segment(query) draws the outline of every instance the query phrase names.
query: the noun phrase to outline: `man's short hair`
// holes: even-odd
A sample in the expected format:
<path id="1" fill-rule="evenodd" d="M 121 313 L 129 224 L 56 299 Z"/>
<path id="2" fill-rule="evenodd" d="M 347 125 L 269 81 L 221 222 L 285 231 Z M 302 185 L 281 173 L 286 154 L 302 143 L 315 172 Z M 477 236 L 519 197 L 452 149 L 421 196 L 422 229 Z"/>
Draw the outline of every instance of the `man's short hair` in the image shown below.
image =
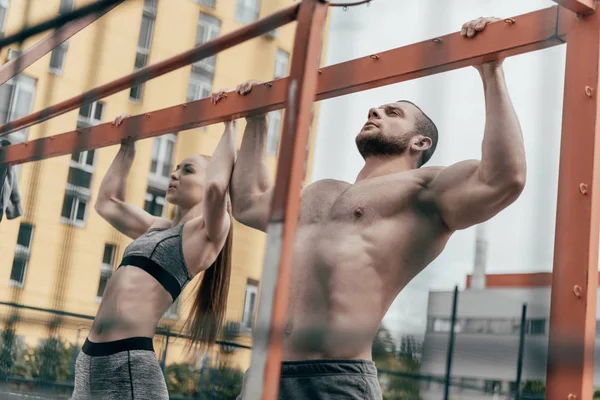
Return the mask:
<path id="1" fill-rule="evenodd" d="M 434 122 L 422 111 L 420 107 L 409 101 L 405 100 L 399 100 L 398 103 L 407 103 L 412 105 L 419 110 L 421 115 L 417 116 L 415 130 L 415 134 L 420 134 L 431 139 L 432 143 L 431 147 L 423 152 L 421 159 L 419 162 L 418 167 L 420 167 L 429 161 L 436 149 L 438 141 L 438 131 L 436 126 Z"/>

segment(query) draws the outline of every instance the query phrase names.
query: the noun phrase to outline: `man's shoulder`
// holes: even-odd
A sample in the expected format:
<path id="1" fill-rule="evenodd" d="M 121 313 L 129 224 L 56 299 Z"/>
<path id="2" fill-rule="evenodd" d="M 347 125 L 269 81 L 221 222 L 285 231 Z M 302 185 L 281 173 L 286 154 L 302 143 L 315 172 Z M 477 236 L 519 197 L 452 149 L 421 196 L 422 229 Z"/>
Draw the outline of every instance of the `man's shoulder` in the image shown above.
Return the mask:
<path id="1" fill-rule="evenodd" d="M 423 167 L 416 169 L 412 171 L 415 177 L 419 179 L 421 183 L 421 186 L 425 188 L 429 186 L 429 185 L 443 170 L 448 168 L 443 166 L 431 166 L 427 167 Z"/>

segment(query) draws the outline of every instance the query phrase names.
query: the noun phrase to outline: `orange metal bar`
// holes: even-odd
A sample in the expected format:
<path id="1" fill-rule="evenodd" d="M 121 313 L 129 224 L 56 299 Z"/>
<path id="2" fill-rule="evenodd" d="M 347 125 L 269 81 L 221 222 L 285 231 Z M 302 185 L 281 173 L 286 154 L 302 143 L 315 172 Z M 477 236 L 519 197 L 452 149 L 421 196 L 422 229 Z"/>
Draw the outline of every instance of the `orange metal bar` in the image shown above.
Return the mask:
<path id="1" fill-rule="evenodd" d="M 16 120 L 0 126 L 0 136 L 4 136 L 10 133 L 44 121 L 110 95 L 139 84 L 200 60 L 214 55 L 219 52 L 261 35 L 295 20 L 299 5 L 295 4 L 260 20 L 182 53 L 160 62 L 140 69 L 128 75 L 93 89 L 87 92 Z"/>
<path id="2" fill-rule="evenodd" d="M 287 81 L 287 86 L 285 106 L 286 110 L 276 178 L 267 231 L 268 235 L 266 252 L 264 264 L 257 324 L 262 334 L 254 336 L 251 367 L 252 373 L 249 377 L 247 386 L 248 398 L 268 400 L 278 399 L 281 365 L 283 357 L 283 336 L 286 319 L 291 274 L 293 249 L 299 215 L 301 186 L 305 173 L 306 151 L 312 114 L 312 105 L 315 99 L 317 84 L 317 74 L 322 46 L 322 38 L 328 7 L 327 1 L 322 0 L 303 0 L 299 10 L 290 75 Z"/>
<path id="3" fill-rule="evenodd" d="M 559 181 L 551 299 L 550 325 L 547 372 L 546 398 L 550 400 L 567 399 L 591 399 L 593 391 L 594 351 L 596 320 L 596 301 L 598 282 L 598 258 L 600 219 L 600 121 L 598 117 L 600 110 L 600 103 L 598 98 L 600 50 L 600 16 L 596 13 L 578 20 L 567 39 L 566 71 L 563 110 Z"/>
<path id="4" fill-rule="evenodd" d="M 564 43 L 564 37 L 576 19 L 574 14 L 555 6 L 550 8 L 514 17 L 514 24 L 501 22 L 490 25 L 479 37 L 468 40 L 455 33 L 441 37 L 439 41 L 428 40 L 381 53 L 376 57 L 365 57 L 331 66 L 321 69 L 317 75 L 317 100 L 321 100 L 476 64 L 497 53 L 509 56 L 558 45 Z M 109 123 L 78 131 L 73 131 L 28 142 L 0 148 L 0 162 L 15 164 L 68 154 L 78 150 L 97 148 L 118 144 L 124 137 L 132 135 L 140 139 L 200 126 L 208 125 L 234 118 L 276 110 L 284 107 L 288 77 L 254 88 L 249 96 L 239 96 L 232 94 L 214 107 L 207 98 L 129 118 L 118 128 Z"/>
<path id="5" fill-rule="evenodd" d="M 563 7 L 581 15 L 587 15 L 594 12 L 596 7 L 595 0 L 552 0 L 554 1 Z"/>
<path id="6" fill-rule="evenodd" d="M 115 8 L 118 4 L 114 4 L 98 12 L 84 16 L 80 19 L 72 21 L 65 25 L 57 29 L 26 50 L 18 57 L 8 62 L 0 67 L 0 86 L 38 60 L 50 51 L 110 11 Z"/>

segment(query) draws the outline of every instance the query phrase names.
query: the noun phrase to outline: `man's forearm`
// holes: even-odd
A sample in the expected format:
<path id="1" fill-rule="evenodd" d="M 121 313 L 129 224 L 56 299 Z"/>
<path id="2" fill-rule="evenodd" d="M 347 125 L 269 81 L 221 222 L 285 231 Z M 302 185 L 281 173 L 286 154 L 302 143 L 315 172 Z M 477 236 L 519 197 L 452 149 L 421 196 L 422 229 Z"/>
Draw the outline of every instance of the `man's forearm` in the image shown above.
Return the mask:
<path id="1" fill-rule="evenodd" d="M 247 120 L 247 124 L 243 136 L 242 143 L 234 169 L 230 188 L 232 199 L 232 205 L 234 209 L 243 205 L 244 200 L 255 194 L 263 193 L 271 187 L 272 183 L 265 157 L 268 128 L 267 115 Z"/>
<path id="2" fill-rule="evenodd" d="M 484 87 L 486 107 L 486 119 L 480 168 L 480 173 L 483 180 L 491 185 L 509 185 L 521 183 L 525 181 L 526 167 L 525 154 L 521 128 L 507 89 L 503 71 L 501 66 L 489 65 L 484 65 L 480 71 Z"/>

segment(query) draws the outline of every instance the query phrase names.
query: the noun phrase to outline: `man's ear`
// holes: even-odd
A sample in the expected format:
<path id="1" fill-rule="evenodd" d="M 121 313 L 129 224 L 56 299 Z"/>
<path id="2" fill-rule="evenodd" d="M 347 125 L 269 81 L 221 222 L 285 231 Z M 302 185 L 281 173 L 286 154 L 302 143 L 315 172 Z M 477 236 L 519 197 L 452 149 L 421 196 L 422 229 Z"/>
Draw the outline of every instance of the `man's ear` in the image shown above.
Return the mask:
<path id="1" fill-rule="evenodd" d="M 411 147 L 412 150 L 422 152 L 427 150 L 432 146 L 432 142 L 431 138 L 421 135 L 417 135 L 413 138 L 412 142 Z"/>

